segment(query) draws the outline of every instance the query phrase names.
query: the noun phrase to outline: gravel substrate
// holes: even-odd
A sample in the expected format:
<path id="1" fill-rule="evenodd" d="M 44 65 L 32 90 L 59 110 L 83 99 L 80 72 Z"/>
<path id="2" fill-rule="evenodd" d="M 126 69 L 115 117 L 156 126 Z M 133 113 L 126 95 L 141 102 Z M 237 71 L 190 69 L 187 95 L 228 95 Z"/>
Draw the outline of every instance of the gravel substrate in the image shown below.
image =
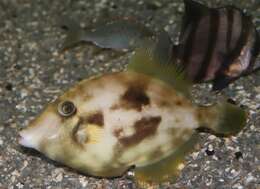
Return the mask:
<path id="1" fill-rule="evenodd" d="M 141 22 L 154 29 L 165 28 L 173 38 L 178 34 L 183 7 L 182 1 L 178 0 L 145 1 L 133 0 L 38 0 L 0 0 L 0 147 L 0 189 L 11 189 L 15 188 L 36 189 L 40 188 L 57 189 L 66 188 L 81 189 L 85 188 L 92 189 L 127 189 L 136 188 L 135 184 L 125 176 L 113 179 L 99 179 L 86 176 L 52 161 L 35 151 L 22 148 L 17 144 L 17 134 L 20 129 L 25 127 L 32 118 L 40 112 L 45 105 L 79 80 L 101 73 L 111 72 L 122 70 L 126 64 L 130 53 L 121 53 L 108 50 L 101 50 L 89 44 L 82 45 L 64 52 L 59 51 L 67 31 L 61 27 L 61 20 L 71 17 L 81 22 L 81 27 L 90 27 L 95 22 L 109 18 L 125 16 L 137 17 Z M 176 183 L 163 183 L 159 188 L 185 188 L 192 189 L 197 188 L 202 189 L 206 188 L 219 189 L 260 189 L 260 72 L 247 77 L 242 78 L 231 85 L 220 94 L 216 95 L 209 92 L 209 85 L 203 84 L 194 87 L 194 100 L 204 104 L 214 101 L 218 97 L 227 96 L 233 99 L 246 108 L 250 114 L 247 126 L 237 137 L 225 138 L 220 138 L 202 132 L 199 146 L 196 151 L 187 157 L 188 163 Z M 206 2 L 211 5 L 226 5 L 231 3 L 246 10 L 252 15 L 260 30 L 260 0 L 228 0 L 212 1 Z"/>

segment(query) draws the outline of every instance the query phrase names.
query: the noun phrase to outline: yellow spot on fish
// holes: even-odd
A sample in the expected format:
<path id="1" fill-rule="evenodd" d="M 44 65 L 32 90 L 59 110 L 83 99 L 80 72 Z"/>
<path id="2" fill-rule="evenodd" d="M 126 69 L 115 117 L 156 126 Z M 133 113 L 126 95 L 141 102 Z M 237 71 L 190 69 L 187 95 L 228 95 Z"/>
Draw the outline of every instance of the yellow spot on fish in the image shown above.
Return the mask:
<path id="1" fill-rule="evenodd" d="M 87 142 L 90 144 L 94 144 L 98 143 L 101 139 L 101 138 L 103 135 L 104 129 L 102 128 L 99 127 L 101 126 L 94 124 L 88 124 L 86 128 L 86 130 L 88 138 Z"/>
<path id="2" fill-rule="evenodd" d="M 99 125 L 93 124 L 89 124 L 85 125 L 80 125 L 79 130 L 78 128 L 75 134 L 75 138 L 78 143 L 82 145 L 87 144 L 95 144 L 99 142 L 100 142 L 101 138 L 103 134 L 103 130 Z"/>

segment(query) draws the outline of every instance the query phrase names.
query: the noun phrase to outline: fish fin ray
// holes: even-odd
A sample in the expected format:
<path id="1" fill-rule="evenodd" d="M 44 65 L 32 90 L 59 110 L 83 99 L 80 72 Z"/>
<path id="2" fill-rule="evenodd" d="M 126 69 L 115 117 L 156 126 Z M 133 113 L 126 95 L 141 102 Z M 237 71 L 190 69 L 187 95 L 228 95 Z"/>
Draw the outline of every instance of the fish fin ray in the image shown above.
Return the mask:
<path id="1" fill-rule="evenodd" d="M 201 124 L 202 125 L 207 127 L 205 128 L 211 129 L 215 135 L 226 136 L 236 135 L 238 133 L 246 126 L 247 120 L 247 112 L 241 108 L 231 103 L 224 101 L 224 102 L 216 104 L 215 106 L 211 107 L 202 107 L 207 112 L 204 112 L 204 118 L 208 118 L 213 116 L 215 121 L 213 121 L 207 120 L 207 123 L 203 123 L 203 120 Z M 208 113 L 210 112 L 215 112 L 212 114 Z"/>
<path id="2" fill-rule="evenodd" d="M 104 129 L 99 126 L 98 126 L 94 124 L 88 124 L 87 128 L 85 129 L 87 129 L 88 137 L 88 143 L 94 144 L 99 143 L 104 132 Z"/>
<path id="3" fill-rule="evenodd" d="M 161 62 L 165 64 L 168 64 L 173 62 L 174 54 L 174 49 L 175 47 L 168 33 L 164 30 L 161 30 L 156 37 L 156 41 L 155 46 L 153 51 L 153 55 Z"/>
<path id="4" fill-rule="evenodd" d="M 101 127 L 94 124 L 83 124 L 85 125 L 80 125 L 78 130 L 76 132 L 76 139 L 79 143 L 84 145 L 86 143 L 91 144 L 95 144 L 99 143 L 103 134 L 104 133 L 103 128 L 99 128 Z"/>
<path id="5" fill-rule="evenodd" d="M 176 180 L 179 174 L 182 165 L 183 166 L 185 162 L 185 156 L 189 153 L 194 150 L 194 146 L 197 144 L 199 137 L 198 133 L 194 132 L 189 139 L 177 148 L 173 153 L 159 161 L 154 163 L 153 164 L 142 167 L 136 167 L 134 170 L 135 179 L 138 185 L 142 186 L 158 184 L 165 181 L 172 181 Z"/>
<path id="6" fill-rule="evenodd" d="M 172 86 L 178 91 L 187 96 L 189 96 L 189 90 L 191 86 L 191 82 L 187 79 L 186 80 L 185 74 L 179 66 L 172 62 L 167 64 L 154 55 L 154 43 L 150 41 L 147 41 L 147 43 L 144 43 L 143 47 L 139 48 L 136 49 L 128 65 L 127 69 L 133 71 L 147 75 L 159 79 Z"/>

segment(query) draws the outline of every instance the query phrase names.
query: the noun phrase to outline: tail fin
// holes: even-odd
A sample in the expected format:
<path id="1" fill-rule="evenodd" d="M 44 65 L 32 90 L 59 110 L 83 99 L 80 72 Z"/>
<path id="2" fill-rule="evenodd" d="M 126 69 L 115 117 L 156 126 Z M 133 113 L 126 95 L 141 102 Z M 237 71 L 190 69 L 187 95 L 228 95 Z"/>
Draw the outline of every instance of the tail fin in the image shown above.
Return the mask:
<path id="1" fill-rule="evenodd" d="M 227 102 L 225 102 L 217 105 L 213 107 L 202 108 L 203 113 L 206 118 L 202 120 L 202 124 L 204 125 L 211 130 L 215 134 L 226 136 L 234 135 L 238 133 L 245 127 L 247 118 L 247 114 L 244 110 L 237 106 Z M 213 115 L 211 120 L 209 115 Z M 212 121 L 213 118 L 216 121 Z M 211 113 L 214 112 L 213 114 Z"/>
<path id="2" fill-rule="evenodd" d="M 62 44 L 61 51 L 67 50 L 67 49 L 72 47 L 76 45 L 83 40 L 82 38 L 83 34 L 83 30 L 81 28 L 76 22 L 76 21 L 69 19 L 62 19 L 67 21 L 61 21 L 61 24 L 62 26 L 67 28 L 68 29 L 68 33 L 66 38 L 65 39 L 64 43 Z"/>

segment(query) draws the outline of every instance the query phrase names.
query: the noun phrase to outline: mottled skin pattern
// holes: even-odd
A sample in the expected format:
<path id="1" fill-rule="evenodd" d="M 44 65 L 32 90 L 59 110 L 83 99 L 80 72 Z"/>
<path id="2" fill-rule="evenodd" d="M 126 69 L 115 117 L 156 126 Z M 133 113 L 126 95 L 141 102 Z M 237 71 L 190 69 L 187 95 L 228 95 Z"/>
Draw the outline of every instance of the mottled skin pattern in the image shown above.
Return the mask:
<path id="1" fill-rule="evenodd" d="M 202 124 L 210 122 L 214 124 L 218 121 L 215 115 L 208 117 L 204 115 L 209 112 L 204 108 L 203 110 L 195 106 L 180 93 L 176 91 L 170 86 L 160 81 L 138 73 L 128 71 L 119 73 L 104 75 L 104 76 L 82 81 L 48 106 L 44 112 L 31 123 L 30 127 L 21 132 L 22 142 L 23 145 L 34 148 L 42 152 L 52 159 L 62 162 L 67 165 L 90 175 L 111 177 L 120 175 L 133 165 L 137 166 L 146 166 L 166 156 L 174 151 L 180 145 L 189 139 L 195 129 Z M 69 100 L 73 102 L 77 109 L 76 113 L 70 117 L 63 117 L 57 112 L 57 107 L 60 102 Z"/>

